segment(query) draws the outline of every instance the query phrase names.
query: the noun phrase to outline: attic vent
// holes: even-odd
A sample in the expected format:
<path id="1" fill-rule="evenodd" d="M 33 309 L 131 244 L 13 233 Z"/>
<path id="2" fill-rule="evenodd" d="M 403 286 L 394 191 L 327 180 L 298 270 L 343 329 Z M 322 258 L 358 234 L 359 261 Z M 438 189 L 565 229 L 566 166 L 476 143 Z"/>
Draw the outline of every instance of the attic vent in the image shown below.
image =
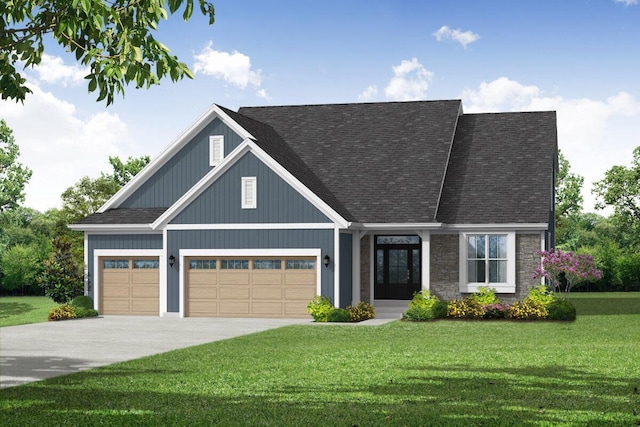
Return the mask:
<path id="1" fill-rule="evenodd" d="M 256 177 L 242 177 L 242 209 L 255 209 L 257 206 L 257 181 Z"/>
<path id="2" fill-rule="evenodd" d="M 210 148 L 209 152 L 210 156 L 210 166 L 216 166 L 222 162 L 224 155 L 224 135 L 214 135 L 209 137 L 209 142 Z"/>

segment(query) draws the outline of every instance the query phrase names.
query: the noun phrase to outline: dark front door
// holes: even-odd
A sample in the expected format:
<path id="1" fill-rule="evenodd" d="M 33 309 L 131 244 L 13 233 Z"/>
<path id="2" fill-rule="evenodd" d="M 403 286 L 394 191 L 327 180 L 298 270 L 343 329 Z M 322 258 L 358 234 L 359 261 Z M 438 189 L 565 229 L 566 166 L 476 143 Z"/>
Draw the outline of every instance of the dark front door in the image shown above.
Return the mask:
<path id="1" fill-rule="evenodd" d="M 376 262 L 374 299 L 392 299 L 407 300 L 412 298 L 414 294 L 421 289 L 421 248 L 419 236 L 375 236 L 375 244 Z"/>

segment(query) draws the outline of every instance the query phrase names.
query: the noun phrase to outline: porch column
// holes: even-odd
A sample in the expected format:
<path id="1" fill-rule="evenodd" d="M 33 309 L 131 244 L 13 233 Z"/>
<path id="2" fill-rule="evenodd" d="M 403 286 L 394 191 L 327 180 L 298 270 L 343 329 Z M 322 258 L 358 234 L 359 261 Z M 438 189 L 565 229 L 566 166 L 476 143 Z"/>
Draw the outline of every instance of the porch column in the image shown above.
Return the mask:
<path id="1" fill-rule="evenodd" d="M 418 234 L 421 238 L 422 245 L 421 250 L 422 265 L 421 272 L 421 290 L 430 290 L 430 230 L 419 230 Z"/>
<path id="2" fill-rule="evenodd" d="M 358 230 L 354 230 L 352 234 L 352 304 L 354 306 L 360 302 L 361 282 L 360 284 L 361 276 L 360 272 L 361 264 L 360 247 L 361 243 L 361 239 L 364 234 Z"/>

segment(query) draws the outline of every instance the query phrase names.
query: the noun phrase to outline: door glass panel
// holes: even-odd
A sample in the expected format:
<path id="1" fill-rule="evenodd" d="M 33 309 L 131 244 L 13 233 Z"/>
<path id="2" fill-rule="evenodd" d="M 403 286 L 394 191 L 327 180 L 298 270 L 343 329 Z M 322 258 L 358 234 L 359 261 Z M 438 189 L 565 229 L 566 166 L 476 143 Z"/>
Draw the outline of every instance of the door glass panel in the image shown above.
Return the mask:
<path id="1" fill-rule="evenodd" d="M 405 284 L 409 282 L 408 250 L 395 250 L 391 249 L 388 251 L 389 255 L 389 282 L 397 284 Z"/>
<path id="2" fill-rule="evenodd" d="M 420 260 L 420 250 L 418 249 L 413 249 L 412 252 L 412 282 L 413 284 L 417 284 L 421 283 Z"/>
<path id="3" fill-rule="evenodd" d="M 379 244 L 419 244 L 420 242 L 419 236 L 415 235 L 408 236 L 376 236 L 376 243 Z"/>
<path id="4" fill-rule="evenodd" d="M 383 284 L 384 282 L 384 250 L 380 249 L 379 248 L 376 252 L 376 283 L 379 284 Z"/>

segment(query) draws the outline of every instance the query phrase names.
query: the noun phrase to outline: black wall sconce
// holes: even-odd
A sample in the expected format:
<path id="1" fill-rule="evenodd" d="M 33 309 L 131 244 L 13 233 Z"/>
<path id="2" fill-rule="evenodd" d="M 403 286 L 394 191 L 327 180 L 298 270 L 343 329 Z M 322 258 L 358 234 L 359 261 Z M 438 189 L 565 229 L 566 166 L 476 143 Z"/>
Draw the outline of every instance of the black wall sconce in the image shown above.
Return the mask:
<path id="1" fill-rule="evenodd" d="M 325 267 L 329 267 L 328 266 L 330 262 L 330 257 L 327 255 L 326 254 L 323 258 L 323 263 Z"/>
<path id="2" fill-rule="evenodd" d="M 172 255 L 170 255 L 168 260 L 169 262 L 170 267 L 173 267 L 175 263 L 175 257 Z"/>

